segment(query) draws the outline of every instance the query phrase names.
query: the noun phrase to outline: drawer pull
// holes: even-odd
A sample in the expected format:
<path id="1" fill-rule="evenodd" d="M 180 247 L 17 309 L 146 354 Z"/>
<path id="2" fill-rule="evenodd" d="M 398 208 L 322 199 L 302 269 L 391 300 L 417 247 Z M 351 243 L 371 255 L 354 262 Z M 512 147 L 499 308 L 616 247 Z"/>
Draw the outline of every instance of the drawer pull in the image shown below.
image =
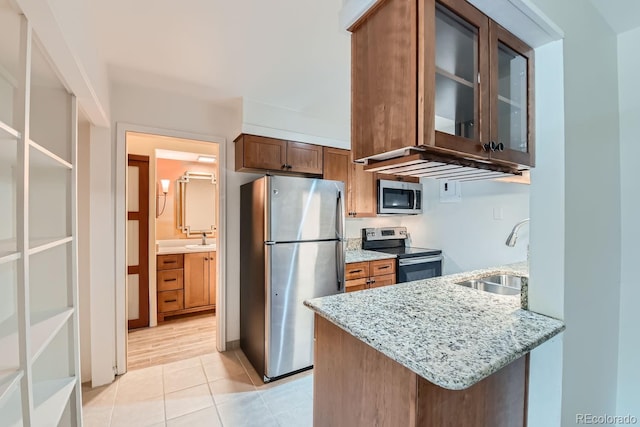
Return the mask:
<path id="1" fill-rule="evenodd" d="M 178 279 L 175 278 L 171 278 L 173 279 L 164 279 L 164 282 L 174 282 Z"/>
<path id="2" fill-rule="evenodd" d="M 359 270 L 351 270 L 350 273 L 356 273 L 363 272 L 363 270 L 361 269 L 357 269 Z"/>
<path id="3" fill-rule="evenodd" d="M 173 260 L 169 261 L 165 260 L 164 262 L 163 260 L 163 264 L 173 264 L 177 263 L 177 260 Z"/>
<path id="4" fill-rule="evenodd" d="M 172 299 L 170 300 L 166 300 L 163 302 L 168 303 L 173 302 L 177 302 L 177 299 Z"/>
<path id="5" fill-rule="evenodd" d="M 391 267 L 389 265 L 385 265 L 387 266 L 377 267 L 380 269 L 387 269 Z"/>

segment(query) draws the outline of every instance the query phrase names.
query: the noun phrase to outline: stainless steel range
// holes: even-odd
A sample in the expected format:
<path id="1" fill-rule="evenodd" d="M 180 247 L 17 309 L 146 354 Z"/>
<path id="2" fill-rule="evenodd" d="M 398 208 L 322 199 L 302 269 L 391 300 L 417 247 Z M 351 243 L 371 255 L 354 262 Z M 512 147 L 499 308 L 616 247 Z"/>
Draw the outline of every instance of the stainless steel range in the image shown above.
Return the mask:
<path id="1" fill-rule="evenodd" d="M 436 277 L 442 275 L 442 264 L 443 258 L 441 250 L 437 249 L 420 248 L 407 246 L 407 240 L 408 236 L 406 227 L 388 227 L 384 228 L 366 228 L 362 229 L 362 249 L 371 250 L 392 254 L 397 256 L 396 264 L 396 282 L 399 283 Z"/>

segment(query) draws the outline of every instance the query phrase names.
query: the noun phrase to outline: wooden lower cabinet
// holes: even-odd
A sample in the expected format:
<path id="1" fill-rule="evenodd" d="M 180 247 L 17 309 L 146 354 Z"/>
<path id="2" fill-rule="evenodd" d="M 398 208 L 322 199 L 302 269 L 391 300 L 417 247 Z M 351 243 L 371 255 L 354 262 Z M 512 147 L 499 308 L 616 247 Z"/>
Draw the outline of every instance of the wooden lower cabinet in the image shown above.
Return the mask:
<path id="1" fill-rule="evenodd" d="M 486 378 L 464 390 L 449 390 L 433 384 L 327 320 L 315 314 L 313 427 L 340 427 L 363 426 L 394 427 L 398 426 L 437 427 L 459 426 L 470 427 L 525 427 L 527 417 L 528 355 L 523 356 Z"/>
<path id="2" fill-rule="evenodd" d="M 351 292 L 366 289 L 392 285 L 396 283 L 396 276 L 395 272 L 396 260 L 394 258 L 381 260 L 352 263 L 346 264 L 345 275 L 345 292 Z"/>
<path id="3" fill-rule="evenodd" d="M 163 255 L 157 255 L 157 282 L 158 322 L 164 321 L 166 317 L 215 309 L 216 299 L 216 252 L 203 252 L 198 253 Z M 178 266 L 181 268 L 167 268 Z"/>

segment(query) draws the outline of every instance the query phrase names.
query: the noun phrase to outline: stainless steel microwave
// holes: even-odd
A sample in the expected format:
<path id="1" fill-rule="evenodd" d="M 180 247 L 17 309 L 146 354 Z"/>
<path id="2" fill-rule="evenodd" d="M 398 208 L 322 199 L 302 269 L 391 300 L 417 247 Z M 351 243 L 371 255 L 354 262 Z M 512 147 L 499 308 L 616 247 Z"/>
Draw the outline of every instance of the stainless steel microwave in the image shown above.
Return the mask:
<path id="1" fill-rule="evenodd" d="M 377 211 L 378 214 L 417 214 L 422 213 L 422 184 L 418 183 L 413 183 L 385 180 L 378 180 Z"/>

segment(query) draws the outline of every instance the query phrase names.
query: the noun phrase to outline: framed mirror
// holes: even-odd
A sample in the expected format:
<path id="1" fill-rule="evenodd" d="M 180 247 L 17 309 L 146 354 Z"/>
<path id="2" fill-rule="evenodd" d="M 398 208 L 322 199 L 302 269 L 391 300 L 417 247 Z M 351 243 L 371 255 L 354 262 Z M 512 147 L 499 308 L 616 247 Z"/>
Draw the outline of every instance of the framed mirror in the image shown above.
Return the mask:
<path id="1" fill-rule="evenodd" d="M 178 179 L 179 198 L 178 199 L 178 228 L 189 237 L 202 235 L 202 233 L 211 234 L 216 231 L 216 177 L 214 173 L 194 172 L 186 172 L 183 176 Z"/>

